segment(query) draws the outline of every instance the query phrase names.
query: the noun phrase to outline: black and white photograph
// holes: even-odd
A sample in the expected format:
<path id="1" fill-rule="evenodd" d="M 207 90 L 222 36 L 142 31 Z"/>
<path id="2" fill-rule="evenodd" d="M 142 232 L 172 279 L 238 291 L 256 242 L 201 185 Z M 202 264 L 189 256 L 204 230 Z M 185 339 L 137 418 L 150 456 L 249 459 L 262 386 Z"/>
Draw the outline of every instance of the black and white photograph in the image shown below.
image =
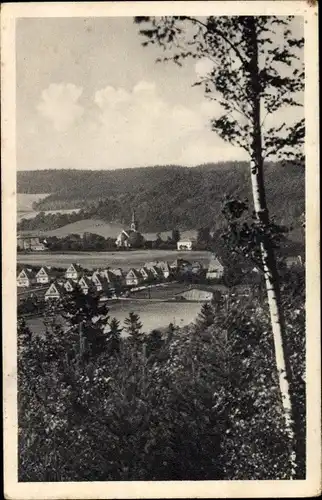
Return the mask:
<path id="1" fill-rule="evenodd" d="M 224 2 L 226 10 L 215 2 L 170 2 L 160 10 L 132 2 L 70 4 L 32 4 L 22 7 L 5 4 L 2 31 L 4 46 L 8 50 L 9 29 L 14 35 L 14 46 L 2 79 L 3 119 L 3 221 L 7 231 L 2 234 L 4 319 L 5 456 L 7 477 L 15 478 L 16 489 L 6 488 L 9 498 L 153 498 L 157 494 L 143 484 L 175 485 L 159 497 L 244 496 L 285 496 L 287 485 L 318 495 L 321 481 L 319 358 L 319 192 L 317 72 L 317 22 L 307 26 L 318 9 L 304 1 L 283 10 L 287 2 Z M 229 492 L 235 481 L 249 484 L 249 493 L 238 488 Z M 227 489 L 192 489 L 209 484 Z M 114 494 L 102 487 L 124 487 Z M 127 495 L 124 485 L 139 485 Z M 91 482 L 103 489 L 91 491 Z M 313 60 L 306 66 L 309 50 Z M 9 114 L 9 102 L 16 106 Z"/>

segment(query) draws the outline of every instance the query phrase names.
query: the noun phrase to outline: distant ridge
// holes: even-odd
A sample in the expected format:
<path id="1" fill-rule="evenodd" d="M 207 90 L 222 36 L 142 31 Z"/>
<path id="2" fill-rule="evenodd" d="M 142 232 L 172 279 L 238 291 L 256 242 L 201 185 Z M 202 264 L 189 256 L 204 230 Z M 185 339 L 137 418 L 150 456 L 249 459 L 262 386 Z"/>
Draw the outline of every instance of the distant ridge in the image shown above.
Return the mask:
<path id="1" fill-rule="evenodd" d="M 221 200 L 225 193 L 235 194 L 241 197 L 248 197 L 251 201 L 251 189 L 249 175 L 249 165 L 245 162 L 219 162 L 191 167 L 171 165 L 110 170 L 53 170 L 21 171 L 17 173 L 17 187 L 19 193 L 47 193 L 49 185 L 52 190 L 50 195 L 36 204 L 36 211 L 82 208 L 86 210 L 85 219 L 99 219 L 109 223 L 128 224 L 131 211 L 134 206 L 143 232 L 152 232 L 168 230 L 172 228 L 196 229 L 205 225 L 215 229 L 222 225 Z M 276 163 L 268 163 L 265 168 L 268 205 L 272 215 L 276 215 L 278 221 L 286 225 L 295 224 L 305 208 L 305 173 L 303 168 L 289 163 L 283 166 Z"/>

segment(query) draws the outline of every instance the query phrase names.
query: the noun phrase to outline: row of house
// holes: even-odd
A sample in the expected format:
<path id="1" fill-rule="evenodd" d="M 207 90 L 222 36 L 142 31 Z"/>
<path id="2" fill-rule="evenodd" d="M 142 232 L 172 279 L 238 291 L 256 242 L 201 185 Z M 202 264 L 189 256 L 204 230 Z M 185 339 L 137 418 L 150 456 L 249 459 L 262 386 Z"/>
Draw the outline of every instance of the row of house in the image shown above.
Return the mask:
<path id="1" fill-rule="evenodd" d="M 112 269 L 97 269 L 90 275 L 85 275 L 83 270 L 78 264 L 71 264 L 67 270 L 63 278 L 57 280 L 52 282 L 45 294 L 45 300 L 61 298 L 64 294 L 73 290 L 77 284 L 86 295 L 91 289 L 100 292 L 105 292 L 110 291 L 114 293 L 117 286 L 138 286 L 149 280 L 156 280 L 169 277 L 171 272 L 170 266 L 166 263 L 162 262 L 157 265 L 154 263 L 148 263 L 140 269 L 131 268 L 126 274 L 120 268 Z"/>
<path id="2" fill-rule="evenodd" d="M 83 268 L 78 264 L 74 263 L 69 266 L 63 276 L 60 273 L 48 266 L 43 266 L 37 273 L 28 268 L 22 269 L 17 277 L 17 286 L 26 288 L 38 285 L 43 285 L 48 284 L 56 280 L 60 277 L 77 282 L 82 278 L 89 279 L 94 283 L 98 290 L 102 290 L 107 286 L 113 286 L 117 285 L 126 286 L 137 286 L 145 282 L 166 279 L 174 275 L 179 271 L 197 274 L 203 270 L 202 264 L 198 262 L 191 263 L 182 259 L 177 259 L 170 264 L 165 261 L 154 261 L 146 262 L 143 266 L 138 269 L 132 268 L 126 272 L 119 268 L 113 268 L 97 269 L 90 276 L 86 276 Z M 213 255 L 209 263 L 206 273 L 207 279 L 214 279 L 223 277 L 224 269 L 217 257 Z"/>
<path id="3" fill-rule="evenodd" d="M 43 266 L 37 273 L 29 268 L 25 268 L 21 270 L 18 274 L 17 279 L 17 287 L 22 288 L 28 288 L 33 286 L 40 285 L 39 286 L 47 284 L 52 281 L 57 277 L 57 273 L 49 267 Z"/>

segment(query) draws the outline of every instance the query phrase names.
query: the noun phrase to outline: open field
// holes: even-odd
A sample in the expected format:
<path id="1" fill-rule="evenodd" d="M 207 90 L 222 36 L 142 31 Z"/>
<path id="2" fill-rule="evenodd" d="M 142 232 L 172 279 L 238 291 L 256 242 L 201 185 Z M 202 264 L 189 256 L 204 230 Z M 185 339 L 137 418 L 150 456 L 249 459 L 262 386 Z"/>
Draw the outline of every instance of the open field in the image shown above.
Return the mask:
<path id="1" fill-rule="evenodd" d="M 59 228 L 47 231 L 32 231 L 34 233 L 40 234 L 48 236 L 64 237 L 70 234 L 77 234 L 82 235 L 86 232 L 88 232 L 100 235 L 104 237 L 116 238 L 121 231 L 127 227 L 117 223 L 110 223 L 97 219 L 85 219 L 71 223 Z M 186 230 L 181 232 L 181 238 L 196 238 L 198 232 L 194 230 Z M 45 214 L 52 213 L 70 213 L 74 211 L 79 211 L 79 209 L 73 210 L 55 210 L 44 212 Z M 148 232 L 150 233 L 143 233 L 146 240 L 155 240 L 157 233 Z M 159 233 L 162 239 L 165 240 L 172 235 L 172 231 L 164 231 Z M 31 218 L 37 215 L 38 212 L 31 212 L 23 216 L 26 218 Z M 25 233 L 21 230 L 21 234 Z M 28 234 L 31 232 L 27 230 Z"/>
<path id="2" fill-rule="evenodd" d="M 18 212 L 17 217 L 18 222 L 22 219 L 31 219 L 36 217 L 40 212 L 36 211 L 31 211 L 29 212 Z M 52 210 L 44 211 L 42 212 L 46 215 L 51 214 L 55 214 L 59 213 L 63 214 L 67 214 L 80 211 L 80 209 L 62 209 L 60 210 Z"/>
<path id="3" fill-rule="evenodd" d="M 94 233 L 102 236 L 106 238 L 109 237 L 116 238 L 123 228 L 120 224 L 107 223 L 101 220 L 91 219 L 84 219 L 53 230 L 46 231 L 43 233 L 49 236 L 64 237 L 70 234 L 78 234 L 82 235 L 86 232 Z"/>
<path id="4" fill-rule="evenodd" d="M 37 202 L 44 198 L 45 198 L 49 195 L 47 193 L 33 194 L 17 193 L 17 219 L 18 223 L 22 218 L 31 218 L 37 215 L 38 212 L 34 211 L 32 206 L 34 202 Z"/>
<path id="5" fill-rule="evenodd" d="M 33 194 L 17 193 L 17 219 L 18 223 L 21 219 L 30 219 L 36 217 L 40 212 L 34 210 L 32 206 L 34 202 L 37 202 L 45 198 L 50 195 L 47 193 Z M 45 215 L 50 214 L 59 213 L 66 214 L 74 212 L 77 212 L 81 209 L 69 209 L 63 210 L 52 210 L 44 211 Z"/>
<path id="6" fill-rule="evenodd" d="M 109 308 L 109 313 L 111 317 L 116 317 L 123 327 L 124 321 L 131 311 L 139 314 L 145 332 L 149 332 L 153 329 L 167 327 L 169 323 L 173 323 L 178 326 L 184 326 L 194 322 L 201 308 L 201 303 L 183 302 L 165 302 L 161 304 L 156 302 L 142 301 L 121 301 L 112 303 Z M 40 335 L 45 331 L 43 317 L 34 317 L 26 320 L 26 321 L 33 333 Z"/>
<path id="7" fill-rule="evenodd" d="M 57 267 L 66 268 L 72 263 L 78 263 L 85 268 L 90 269 L 101 267 L 120 267 L 125 270 L 127 270 L 132 267 L 136 268 L 141 267 L 148 261 L 166 260 L 170 263 L 179 257 L 191 261 L 198 261 L 204 264 L 208 264 L 210 256 L 210 252 L 200 251 L 190 251 L 185 252 L 166 250 L 136 250 L 134 251 L 104 252 L 86 252 L 54 253 L 42 252 L 26 254 L 17 254 L 17 262 L 22 264 L 37 265 L 41 266 L 45 265 Z"/>
<path id="8" fill-rule="evenodd" d="M 34 202 L 37 202 L 45 198 L 50 195 L 47 193 L 31 194 L 21 193 L 17 193 L 17 212 L 28 212 L 33 211 L 33 210 L 32 206 Z"/>

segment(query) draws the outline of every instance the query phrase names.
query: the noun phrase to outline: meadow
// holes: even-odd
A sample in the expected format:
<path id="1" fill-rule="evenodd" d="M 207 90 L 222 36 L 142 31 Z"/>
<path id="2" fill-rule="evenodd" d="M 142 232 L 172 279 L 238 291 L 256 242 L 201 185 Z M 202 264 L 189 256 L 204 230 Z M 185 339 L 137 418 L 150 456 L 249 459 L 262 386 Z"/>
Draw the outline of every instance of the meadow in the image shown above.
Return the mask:
<path id="1" fill-rule="evenodd" d="M 96 234 L 104 237 L 105 238 L 116 238 L 123 229 L 127 229 L 126 225 L 124 226 L 118 223 L 111 223 L 98 219 L 84 219 L 63 226 L 55 229 L 44 231 L 31 230 L 18 232 L 22 234 L 26 233 L 30 234 L 32 233 L 44 236 L 55 236 L 59 238 L 62 238 L 71 234 L 78 234 L 82 236 L 85 232 Z M 172 234 L 172 230 L 162 231 L 158 233 L 152 232 L 142 233 L 146 240 L 155 240 L 158 234 L 160 234 L 161 238 L 166 241 Z M 40 212 L 32 211 L 30 212 L 18 212 L 18 221 L 24 218 L 29 219 L 34 217 Z M 66 214 L 79 211 L 81 209 L 62 209 L 60 210 L 54 210 L 44 211 L 45 214 L 52 214 L 57 213 Z M 197 238 L 197 230 L 186 230 L 180 232 L 182 238 Z"/>
<path id="2" fill-rule="evenodd" d="M 18 222 L 22 219 L 31 219 L 36 217 L 40 212 L 36 211 L 22 212 L 17 211 L 17 218 Z M 42 212 L 46 215 L 51 214 L 59 214 L 57 213 L 63 214 L 67 214 L 80 211 L 80 209 L 66 209 L 64 210 L 52 210 L 44 211 Z M 30 231 L 28 231 L 29 235 Z M 24 232 L 23 230 L 22 233 Z"/>
<path id="3" fill-rule="evenodd" d="M 49 195 L 45 193 L 33 194 L 21 193 L 17 193 L 16 204 L 17 202 L 17 220 L 19 221 L 23 218 L 28 218 L 36 216 L 37 212 L 33 210 L 33 203 L 41 200 L 47 197 Z"/>
<path id="4" fill-rule="evenodd" d="M 211 256 L 210 252 L 202 251 L 190 251 L 152 250 L 135 250 L 131 251 L 103 252 L 82 252 L 54 253 L 40 252 L 36 253 L 20 254 L 17 255 L 17 263 L 28 265 L 42 266 L 42 265 L 66 268 L 72 263 L 78 263 L 85 268 L 89 269 L 93 269 L 101 267 L 120 267 L 124 270 L 128 270 L 132 267 L 136 268 L 141 267 L 148 261 L 157 261 L 164 260 L 172 263 L 175 259 L 180 258 L 185 259 L 191 262 L 197 261 L 207 265 Z"/>
<path id="5" fill-rule="evenodd" d="M 17 193 L 17 219 L 18 223 L 21 219 L 30 219 L 36 217 L 40 212 L 33 209 L 33 204 L 38 202 L 44 199 L 50 195 L 47 193 L 30 194 L 24 193 Z M 44 214 L 52 214 L 59 213 L 66 214 L 74 212 L 78 212 L 80 209 L 65 209 L 60 210 L 50 210 L 44 211 Z"/>
<path id="6" fill-rule="evenodd" d="M 195 302 L 162 302 L 162 306 L 157 302 L 150 302 L 146 300 L 132 300 L 130 301 L 120 301 L 111 303 L 109 307 L 109 315 L 119 320 L 123 327 L 124 320 L 132 311 L 138 314 L 143 325 L 143 331 L 149 333 L 152 329 L 168 327 L 170 322 L 177 326 L 182 327 L 194 322 L 203 304 Z M 25 320 L 34 334 L 41 335 L 44 333 L 45 329 L 42 317 L 35 317 Z M 122 332 L 122 337 L 126 336 L 126 332 Z"/>
<path id="7" fill-rule="evenodd" d="M 36 194 L 22 193 L 17 193 L 17 211 L 20 212 L 28 212 L 33 211 L 33 203 L 37 202 L 45 198 L 50 195 L 47 193 L 40 193 Z"/>

